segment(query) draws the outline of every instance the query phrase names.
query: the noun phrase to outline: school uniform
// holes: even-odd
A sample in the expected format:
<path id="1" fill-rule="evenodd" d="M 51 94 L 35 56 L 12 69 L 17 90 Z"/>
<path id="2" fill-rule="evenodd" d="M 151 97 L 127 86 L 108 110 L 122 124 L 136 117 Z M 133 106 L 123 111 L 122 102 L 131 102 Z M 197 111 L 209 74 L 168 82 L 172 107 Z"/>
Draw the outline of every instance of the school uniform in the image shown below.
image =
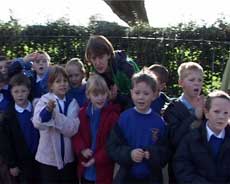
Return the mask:
<path id="1" fill-rule="evenodd" d="M 199 128 L 195 129 L 186 136 L 182 141 L 176 152 L 174 159 L 173 166 L 176 178 L 178 183 L 217 183 L 215 184 L 224 183 L 230 183 L 230 158 L 229 154 L 230 150 L 230 130 L 227 126 L 219 135 L 215 135 L 207 125 L 205 122 Z"/>
<path id="2" fill-rule="evenodd" d="M 171 183 L 175 183 L 175 178 L 172 167 L 172 160 L 178 146 L 179 146 L 180 142 L 186 134 L 188 134 L 191 129 L 191 126 L 193 122 L 197 120 L 196 116 L 195 115 L 195 111 L 192 105 L 184 98 L 183 94 L 177 99 L 172 101 L 168 106 L 165 111 L 163 115 L 163 117 L 166 122 L 168 126 L 168 135 L 169 145 L 172 153 L 171 158 L 169 161 L 168 169 L 169 175 L 169 180 Z"/>
<path id="3" fill-rule="evenodd" d="M 81 86 L 73 88 L 73 87 L 69 89 L 68 94 L 69 95 L 76 99 L 79 105 L 79 107 L 82 107 L 87 100 L 85 90 L 86 92 L 86 84 L 82 84 Z"/>
<path id="4" fill-rule="evenodd" d="M 117 162 L 121 166 L 115 178 L 114 183 L 119 184 L 127 184 L 138 183 L 147 184 L 158 183 L 162 183 L 162 174 L 161 170 L 166 163 L 168 156 L 167 149 L 165 144 L 161 144 L 165 138 L 165 133 L 166 129 L 165 124 L 162 118 L 151 109 L 146 113 L 142 113 L 138 112 L 135 108 L 130 108 L 122 113 L 117 124 L 112 131 L 108 141 L 107 146 L 108 152 L 112 159 Z M 140 148 L 146 151 L 150 151 L 150 160 L 145 159 L 139 163 L 132 161 L 131 156 L 131 151 L 136 148 Z"/>
<path id="5" fill-rule="evenodd" d="M 30 183 L 31 182 L 35 183 L 39 182 L 40 176 L 38 164 L 35 160 L 35 155 L 37 150 L 39 139 L 39 134 L 38 130 L 34 128 L 31 120 L 33 113 L 32 104 L 29 102 L 26 108 L 22 108 L 16 104 L 10 106 L 8 110 L 4 119 L 4 127 L 6 135 L 6 142 L 10 145 L 6 150 L 7 158 L 7 162 L 10 168 L 18 167 L 21 171 L 18 178 L 20 182 Z"/>
<path id="6" fill-rule="evenodd" d="M 78 115 L 79 107 L 75 99 L 70 98 L 67 96 L 63 99 L 59 99 L 55 94 L 51 93 L 47 93 L 41 97 L 36 106 L 33 118 L 33 123 L 35 127 L 39 129 L 40 135 L 40 139 L 35 159 L 41 164 L 42 179 L 46 182 L 60 182 L 64 183 L 68 181 L 68 182 L 72 183 L 75 177 L 74 160 L 74 156 L 71 141 L 71 137 L 78 131 L 79 123 Z M 56 105 L 52 113 L 46 110 L 46 106 L 49 100 L 53 100 L 56 101 Z"/>
<path id="7" fill-rule="evenodd" d="M 165 94 L 166 93 L 160 92 L 160 95 L 152 102 L 150 108 L 151 106 L 152 111 L 153 110 L 160 115 L 162 114 L 162 111 L 167 104 L 170 103 L 171 99 Z"/>
<path id="8" fill-rule="evenodd" d="M 112 182 L 113 171 L 114 167 L 114 163 L 109 157 L 106 151 L 105 147 L 107 139 L 112 128 L 114 126 L 118 119 L 120 111 L 120 106 L 110 103 L 106 104 L 102 109 L 97 109 L 93 107 L 92 102 L 84 105 L 79 114 L 80 124 L 79 130 L 77 134 L 73 138 L 73 147 L 78 159 L 78 167 L 77 169 L 78 177 L 82 179 L 84 183 L 86 183 L 85 179 L 94 183 L 107 184 L 111 184 Z M 95 164 L 89 168 L 85 168 L 81 163 L 86 162 L 90 159 L 85 159 L 81 153 L 81 151 L 87 148 L 90 148 L 93 152 L 93 157 L 95 160 Z"/>

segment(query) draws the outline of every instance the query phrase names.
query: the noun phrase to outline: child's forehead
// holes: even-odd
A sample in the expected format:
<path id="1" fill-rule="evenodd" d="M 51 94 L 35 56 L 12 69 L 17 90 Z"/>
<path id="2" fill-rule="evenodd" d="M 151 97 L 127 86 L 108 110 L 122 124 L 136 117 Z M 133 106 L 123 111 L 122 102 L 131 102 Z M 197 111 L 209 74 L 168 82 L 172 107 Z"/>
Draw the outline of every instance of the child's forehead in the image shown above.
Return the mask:
<path id="1" fill-rule="evenodd" d="M 203 72 L 197 69 L 187 69 L 189 70 L 185 70 L 182 74 L 183 77 L 185 78 L 193 76 L 202 77 L 203 77 Z"/>
<path id="2" fill-rule="evenodd" d="M 47 60 L 48 62 L 48 59 L 46 55 L 44 54 L 40 54 L 39 52 L 36 56 L 35 61 L 43 60 Z"/>
<path id="3" fill-rule="evenodd" d="M 1 61 L 0 62 L 0 66 L 4 66 L 10 63 L 9 62 L 8 60 L 3 60 Z"/>
<path id="4" fill-rule="evenodd" d="M 27 84 L 15 84 L 17 85 L 13 85 L 11 88 L 12 90 L 15 89 L 27 89 L 29 88 L 25 85 Z"/>

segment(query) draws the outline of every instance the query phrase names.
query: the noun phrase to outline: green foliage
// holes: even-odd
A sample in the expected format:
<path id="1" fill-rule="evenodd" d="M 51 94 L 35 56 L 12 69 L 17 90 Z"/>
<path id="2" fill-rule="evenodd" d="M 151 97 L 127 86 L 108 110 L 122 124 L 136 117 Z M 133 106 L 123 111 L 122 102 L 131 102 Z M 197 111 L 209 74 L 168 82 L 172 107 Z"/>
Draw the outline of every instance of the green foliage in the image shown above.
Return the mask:
<path id="1" fill-rule="evenodd" d="M 170 80 L 168 86 L 167 93 L 172 96 L 177 96 L 181 93 L 180 88 L 177 83 L 177 68 L 183 62 L 192 61 L 200 63 L 203 66 L 205 73 L 204 87 L 203 92 L 206 94 L 212 90 L 220 87 L 222 73 L 229 55 L 230 35 L 230 25 L 223 19 L 218 19 L 214 24 L 209 27 L 204 26 L 200 27 L 193 22 L 186 24 L 179 24 L 178 26 L 165 28 L 154 28 L 144 24 L 139 24 L 134 27 L 128 28 L 114 23 L 98 20 L 96 16 L 92 16 L 88 27 L 71 25 L 64 18 L 44 25 L 34 25 L 23 27 L 18 24 L 17 20 L 13 19 L 6 23 L 0 22 L 0 54 L 6 55 L 11 58 L 24 56 L 34 51 L 43 50 L 47 51 L 50 55 L 53 63 L 63 64 L 72 57 L 78 57 L 84 61 L 84 52 L 87 41 L 91 34 L 101 34 L 109 38 L 115 49 L 122 49 L 126 50 L 129 56 L 135 60 L 140 67 L 144 66 L 148 66 L 154 63 L 160 63 L 166 66 L 170 72 Z"/>

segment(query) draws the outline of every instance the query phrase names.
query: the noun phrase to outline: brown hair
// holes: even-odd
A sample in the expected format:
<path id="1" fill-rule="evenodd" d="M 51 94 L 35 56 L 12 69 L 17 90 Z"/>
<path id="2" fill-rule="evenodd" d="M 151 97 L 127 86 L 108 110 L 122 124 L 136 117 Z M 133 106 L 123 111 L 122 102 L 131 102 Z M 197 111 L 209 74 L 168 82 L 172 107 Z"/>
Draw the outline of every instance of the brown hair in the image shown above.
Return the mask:
<path id="1" fill-rule="evenodd" d="M 22 86 L 20 85 L 25 86 L 30 90 L 31 88 L 31 82 L 28 77 L 21 73 L 17 74 L 16 74 L 13 76 L 12 77 L 9 82 L 9 84 L 11 88 L 15 86 Z"/>
<path id="2" fill-rule="evenodd" d="M 106 54 L 112 57 L 114 54 L 114 49 L 110 41 L 105 37 L 101 35 L 94 35 L 89 38 L 86 48 L 85 56 L 85 60 L 88 62 L 90 62 L 90 58 L 93 57 L 98 57 L 103 55 Z"/>
<path id="3" fill-rule="evenodd" d="M 165 66 L 158 64 L 154 64 L 150 66 L 147 68 L 157 75 L 157 77 L 161 83 L 167 83 L 168 81 L 169 74 L 168 70 Z"/>
<path id="4" fill-rule="evenodd" d="M 61 75 L 69 82 L 67 74 L 64 68 L 60 66 L 56 65 L 55 65 L 51 67 L 49 74 L 48 83 L 48 87 L 50 91 L 52 85 L 58 76 Z"/>
<path id="5" fill-rule="evenodd" d="M 212 92 L 208 94 L 208 95 L 205 102 L 205 109 L 209 111 L 211 107 L 211 102 L 212 104 L 213 99 L 218 98 L 220 98 L 228 100 L 230 103 L 230 96 L 225 92 L 221 90 L 216 90 Z"/>
<path id="6" fill-rule="evenodd" d="M 147 67 L 144 67 L 140 72 L 133 74 L 132 79 L 132 87 L 131 87 L 133 90 L 134 85 L 141 82 L 145 82 L 148 86 L 149 85 L 153 92 L 155 93 L 157 89 L 157 79 L 156 75 L 151 72 Z"/>

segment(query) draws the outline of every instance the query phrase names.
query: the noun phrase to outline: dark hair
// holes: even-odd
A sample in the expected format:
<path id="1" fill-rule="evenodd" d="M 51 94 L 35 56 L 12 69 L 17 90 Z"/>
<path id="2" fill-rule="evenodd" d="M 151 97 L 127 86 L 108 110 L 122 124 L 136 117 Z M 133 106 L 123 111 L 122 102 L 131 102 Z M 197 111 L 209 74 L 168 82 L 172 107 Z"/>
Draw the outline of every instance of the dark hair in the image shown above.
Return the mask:
<path id="1" fill-rule="evenodd" d="M 168 70 L 165 66 L 158 64 L 154 64 L 150 66 L 147 68 L 157 75 L 158 79 L 161 83 L 166 83 L 168 82 L 169 74 Z"/>
<path id="2" fill-rule="evenodd" d="M 25 86 L 29 89 L 31 89 L 31 82 L 28 77 L 21 73 L 17 74 L 13 76 L 12 77 L 9 82 L 9 84 L 11 88 L 15 86 L 19 86 L 21 85 Z"/>
<path id="3" fill-rule="evenodd" d="M 144 67 L 140 72 L 133 74 L 132 79 L 132 88 L 133 88 L 135 84 L 142 82 L 144 82 L 148 85 L 149 85 L 153 92 L 156 92 L 157 88 L 157 79 L 156 75 L 151 72 L 147 67 Z"/>
<path id="4" fill-rule="evenodd" d="M 90 57 L 98 57 L 103 55 L 106 54 L 112 57 L 114 54 L 114 49 L 110 41 L 105 37 L 101 35 L 94 35 L 89 38 L 86 48 L 85 56 L 85 60 L 88 62 L 90 62 Z"/>
<path id="5" fill-rule="evenodd" d="M 66 78 L 69 83 L 67 72 L 66 74 L 66 72 L 64 68 L 60 66 L 56 65 L 52 66 L 49 73 L 48 82 L 48 87 L 50 91 L 52 85 L 58 76 L 61 75 L 65 78 Z"/>
<path id="6" fill-rule="evenodd" d="M 212 104 L 213 99 L 218 98 L 220 98 L 228 100 L 230 103 L 230 96 L 225 92 L 221 90 L 216 90 L 212 92 L 208 94 L 208 95 L 205 102 L 205 109 L 209 111 L 211 107 L 211 102 Z"/>

